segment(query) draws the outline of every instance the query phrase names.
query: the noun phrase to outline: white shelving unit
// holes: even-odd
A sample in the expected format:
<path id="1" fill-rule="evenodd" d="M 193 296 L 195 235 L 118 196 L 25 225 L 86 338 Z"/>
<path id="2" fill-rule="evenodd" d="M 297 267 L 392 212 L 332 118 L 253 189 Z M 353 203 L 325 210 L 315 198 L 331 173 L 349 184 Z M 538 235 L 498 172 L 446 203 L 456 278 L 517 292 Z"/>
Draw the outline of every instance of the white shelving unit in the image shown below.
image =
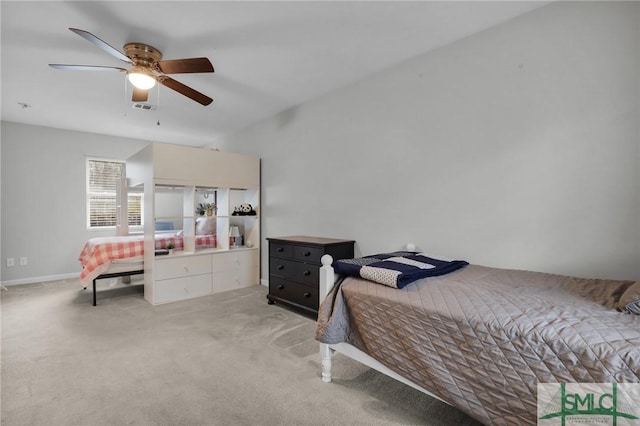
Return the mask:
<path id="1" fill-rule="evenodd" d="M 155 305 L 259 284 L 260 240 L 260 184 L 259 157 L 250 156 L 191 147 L 153 143 L 127 159 L 127 178 L 130 185 L 142 187 L 144 192 L 145 275 L 144 294 L 145 299 Z M 155 256 L 155 233 L 160 232 L 174 232 L 183 231 L 184 248 L 169 255 Z M 217 241 L 215 247 L 196 247 L 196 228 L 200 217 L 213 223 Z M 238 247 L 230 246 L 229 229 L 231 225 L 238 226 L 245 238 L 245 244 Z M 257 216 L 232 216 L 233 210 L 237 203 L 249 203 L 257 211 Z M 195 207 L 204 202 L 217 204 L 217 213 L 212 216 L 198 216 Z M 170 226 L 173 230 L 162 230 Z"/>

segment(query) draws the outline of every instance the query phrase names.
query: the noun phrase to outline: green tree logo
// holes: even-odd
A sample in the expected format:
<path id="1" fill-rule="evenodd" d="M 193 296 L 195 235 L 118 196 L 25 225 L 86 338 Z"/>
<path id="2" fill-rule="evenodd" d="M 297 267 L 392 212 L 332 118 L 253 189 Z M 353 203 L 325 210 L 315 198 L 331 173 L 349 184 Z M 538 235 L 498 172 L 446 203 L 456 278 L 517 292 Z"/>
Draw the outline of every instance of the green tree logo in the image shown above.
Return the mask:
<path id="1" fill-rule="evenodd" d="M 617 426 L 619 419 L 638 420 L 638 408 L 631 397 L 617 383 L 609 384 L 584 384 L 585 386 L 590 385 L 591 389 L 586 390 L 582 388 L 578 391 L 569 392 L 565 383 L 562 383 L 549 402 L 539 412 L 539 420 L 560 419 L 560 426 L 564 426 L 568 423 L 605 423 Z M 633 424 L 640 424 L 640 422 L 633 422 Z M 548 386 L 557 384 L 544 384 Z"/>

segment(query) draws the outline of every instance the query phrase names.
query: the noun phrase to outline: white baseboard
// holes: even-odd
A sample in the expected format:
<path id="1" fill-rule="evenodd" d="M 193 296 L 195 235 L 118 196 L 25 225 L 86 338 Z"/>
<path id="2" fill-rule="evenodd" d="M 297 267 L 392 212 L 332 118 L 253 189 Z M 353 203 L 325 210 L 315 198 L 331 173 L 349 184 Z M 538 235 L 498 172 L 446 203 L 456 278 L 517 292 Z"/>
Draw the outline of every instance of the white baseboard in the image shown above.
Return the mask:
<path id="1" fill-rule="evenodd" d="M 20 279 L 2 281 L 0 284 L 4 286 L 9 286 L 25 284 L 53 281 L 68 279 L 74 279 L 79 278 L 80 273 L 75 273 L 61 274 L 55 275 L 43 276 Z"/>
<path id="2" fill-rule="evenodd" d="M 263 286 L 268 287 L 269 283 L 269 281 L 265 279 L 260 279 L 260 284 Z"/>

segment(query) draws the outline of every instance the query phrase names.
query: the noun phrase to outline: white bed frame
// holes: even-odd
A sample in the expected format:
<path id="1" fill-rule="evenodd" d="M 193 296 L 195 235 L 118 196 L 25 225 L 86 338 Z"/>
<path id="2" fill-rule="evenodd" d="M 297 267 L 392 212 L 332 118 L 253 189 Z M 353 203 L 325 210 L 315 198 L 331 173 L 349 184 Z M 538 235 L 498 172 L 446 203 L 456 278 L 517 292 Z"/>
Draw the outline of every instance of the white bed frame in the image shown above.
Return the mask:
<path id="1" fill-rule="evenodd" d="M 331 382 L 332 378 L 331 373 L 332 358 L 336 353 L 340 353 L 373 369 L 385 375 L 401 382 L 419 391 L 443 402 L 448 403 L 429 391 L 398 374 L 364 352 L 350 344 L 344 343 L 330 344 L 320 343 L 320 353 L 322 365 L 322 380 L 327 383 Z M 336 281 L 334 270 L 332 267 L 333 259 L 330 255 L 324 255 L 321 259 L 322 266 L 320 269 L 320 301 L 324 300 L 333 287 Z M 415 251 L 415 245 L 409 243 L 406 250 Z"/>

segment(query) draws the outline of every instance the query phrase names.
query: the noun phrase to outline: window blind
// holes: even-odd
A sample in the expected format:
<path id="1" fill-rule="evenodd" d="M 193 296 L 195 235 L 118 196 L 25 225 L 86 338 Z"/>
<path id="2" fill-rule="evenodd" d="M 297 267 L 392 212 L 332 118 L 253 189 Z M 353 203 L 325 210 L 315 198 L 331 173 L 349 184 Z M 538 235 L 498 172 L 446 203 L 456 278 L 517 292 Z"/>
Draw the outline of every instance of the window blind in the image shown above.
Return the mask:
<path id="1" fill-rule="evenodd" d="M 118 183 L 118 179 L 125 176 L 125 163 L 116 161 L 100 160 L 88 159 L 88 186 L 87 190 L 88 204 L 88 221 L 89 227 L 111 227 L 116 226 L 117 218 L 117 207 L 116 188 Z M 142 209 L 142 194 L 128 194 L 128 221 L 129 225 L 141 225 Z"/>
<path id="2" fill-rule="evenodd" d="M 128 194 L 128 226 L 138 226 L 142 225 L 142 194 Z"/>

